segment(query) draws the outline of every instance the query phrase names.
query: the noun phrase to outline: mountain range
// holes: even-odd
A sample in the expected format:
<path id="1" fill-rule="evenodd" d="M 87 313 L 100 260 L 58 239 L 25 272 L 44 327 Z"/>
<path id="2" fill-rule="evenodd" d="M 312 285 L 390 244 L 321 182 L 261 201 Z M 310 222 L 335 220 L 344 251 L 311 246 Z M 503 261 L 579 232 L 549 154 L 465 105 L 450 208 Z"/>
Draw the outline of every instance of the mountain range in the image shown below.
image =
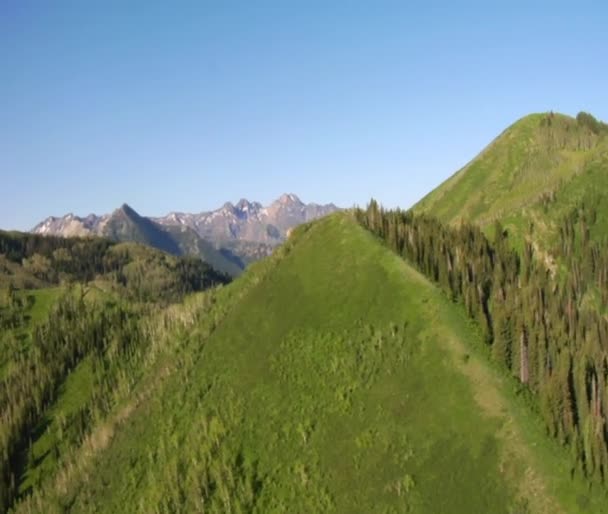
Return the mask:
<path id="1" fill-rule="evenodd" d="M 248 263 L 269 255 L 276 246 L 285 240 L 291 229 L 302 223 L 313 220 L 339 210 L 334 204 L 320 205 L 313 203 L 305 204 L 294 194 L 284 194 L 265 208 L 261 203 L 241 199 L 236 205 L 228 202 L 218 209 L 208 212 L 192 213 L 174 212 L 162 217 L 143 217 L 126 203 L 110 214 L 99 215 L 91 214 L 83 218 L 70 213 L 62 217 L 49 217 L 35 226 L 31 232 L 38 234 L 67 237 L 80 236 L 102 236 L 117 241 L 131 241 L 149 245 L 175 255 L 198 255 L 217 269 L 233 276 L 238 275 Z"/>

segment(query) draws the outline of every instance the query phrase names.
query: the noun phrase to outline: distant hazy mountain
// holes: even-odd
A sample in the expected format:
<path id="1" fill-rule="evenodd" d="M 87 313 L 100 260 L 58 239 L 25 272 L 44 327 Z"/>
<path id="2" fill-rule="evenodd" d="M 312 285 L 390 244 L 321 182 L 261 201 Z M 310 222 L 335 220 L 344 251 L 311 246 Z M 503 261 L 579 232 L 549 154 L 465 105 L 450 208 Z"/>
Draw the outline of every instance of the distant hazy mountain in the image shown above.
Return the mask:
<path id="1" fill-rule="evenodd" d="M 236 275 L 250 262 L 269 255 L 274 247 L 285 239 L 290 229 L 300 224 L 334 212 L 339 209 L 334 205 L 304 204 L 295 194 L 285 194 L 265 208 L 257 202 L 242 199 L 235 205 L 228 202 L 219 209 L 195 214 L 176 212 L 157 218 L 148 218 L 140 215 L 126 204 L 110 214 L 99 215 L 91 214 L 83 218 L 70 213 L 62 217 L 50 217 L 33 227 L 32 232 L 45 235 L 74 236 L 97 235 L 120 241 L 133 241 L 150 245 L 176 255 L 186 254 L 199 256 L 221 271 Z"/>
<path id="2" fill-rule="evenodd" d="M 221 208 L 213 211 L 194 214 L 175 212 L 171 213 L 164 217 L 153 219 L 158 223 L 164 225 L 176 225 L 189 227 L 196 231 L 200 236 L 210 241 L 219 242 L 234 241 L 234 240 L 265 243 L 275 245 L 283 241 L 287 235 L 288 230 L 300 224 L 326 215 L 339 209 L 334 204 L 320 205 L 312 203 L 304 204 L 295 194 L 285 194 L 265 208 L 259 202 L 250 202 L 243 198 L 235 205 L 229 202 L 225 203 Z"/>

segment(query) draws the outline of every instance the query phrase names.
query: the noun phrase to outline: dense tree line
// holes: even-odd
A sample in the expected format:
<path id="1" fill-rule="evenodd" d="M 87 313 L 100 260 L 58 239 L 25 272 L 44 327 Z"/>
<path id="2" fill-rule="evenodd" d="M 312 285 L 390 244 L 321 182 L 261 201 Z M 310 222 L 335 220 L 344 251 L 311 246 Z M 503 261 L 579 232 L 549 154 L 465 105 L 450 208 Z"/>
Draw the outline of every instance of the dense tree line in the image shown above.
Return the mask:
<path id="1" fill-rule="evenodd" d="M 577 121 L 580 125 L 588 127 L 590 130 L 596 134 L 604 133 L 608 133 L 608 125 L 598 120 L 592 115 L 588 113 L 584 112 L 579 112 L 576 117 Z"/>
<path id="2" fill-rule="evenodd" d="M 107 250 L 116 243 L 102 238 L 65 238 L 53 236 L 43 236 L 36 234 L 0 231 L 0 254 L 5 255 L 11 262 L 22 263 L 24 259 L 29 259 L 37 255 L 41 258 L 53 260 L 54 268 L 57 272 L 63 272 L 73 274 L 77 280 L 90 279 L 96 274 L 106 271 L 103 261 Z"/>
<path id="3" fill-rule="evenodd" d="M 230 281 L 230 277 L 214 269 L 207 263 L 196 257 L 187 256 L 175 257 L 156 251 L 137 252 L 142 248 L 133 248 L 131 243 L 116 247 L 106 255 L 104 262 L 108 270 L 104 275 L 99 276 L 102 281 L 108 282 L 119 289 L 120 294 L 128 299 L 140 302 L 164 303 L 178 301 L 185 295 L 194 292 L 201 291 L 220 284 L 225 284 Z"/>
<path id="4" fill-rule="evenodd" d="M 26 311 L 33 303 L 33 298 L 28 295 L 19 295 L 14 287 L 10 283 L 8 288 L 0 294 L 0 330 L 8 330 L 17 328 L 23 325 L 26 319 Z"/>
<path id="5" fill-rule="evenodd" d="M 550 271 L 542 259 L 535 256 L 533 243 L 528 240 L 519 254 L 509 243 L 507 231 L 497 221 L 492 241 L 477 227 L 472 225 L 448 226 L 433 218 L 397 210 L 383 210 L 373 199 L 366 210 L 356 210 L 356 217 L 361 224 L 385 240 L 390 247 L 442 287 L 453 300 L 462 302 L 469 317 L 476 321 L 495 359 L 515 376 L 523 388 L 530 391 L 534 406 L 543 418 L 549 433 L 570 448 L 573 459 L 572 471 L 603 482 L 608 480 L 608 434 L 606 423 L 608 404 L 608 322 L 604 314 L 608 292 L 608 244 L 591 240 L 589 233 L 594 214 L 588 209 L 576 209 L 561 222 L 556 259 L 563 265 L 555 272 Z"/>
<path id="6" fill-rule="evenodd" d="M 117 243 L 101 238 L 72 238 L 50 237 L 33 234 L 0 231 L 0 254 L 10 261 L 19 264 L 25 275 L 30 275 L 49 285 L 65 282 L 85 282 L 100 279 L 117 287 L 122 295 L 136 301 L 178 301 L 184 294 L 202 290 L 217 284 L 224 284 L 231 280 L 228 276 L 215 270 L 207 263 L 195 257 L 169 255 L 155 249 L 132 243 Z"/>

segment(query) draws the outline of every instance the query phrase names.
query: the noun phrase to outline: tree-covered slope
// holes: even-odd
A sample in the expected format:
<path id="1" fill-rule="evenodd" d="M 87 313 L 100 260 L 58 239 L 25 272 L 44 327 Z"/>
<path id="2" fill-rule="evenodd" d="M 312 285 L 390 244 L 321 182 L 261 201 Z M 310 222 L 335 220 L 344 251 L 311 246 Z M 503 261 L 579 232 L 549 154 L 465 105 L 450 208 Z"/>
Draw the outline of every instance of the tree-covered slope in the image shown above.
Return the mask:
<path id="1" fill-rule="evenodd" d="M 602 512 L 602 508 L 577 479 L 570 480 L 563 452 L 549 443 L 508 387 L 509 381 L 487 366 L 478 337 L 457 306 L 344 213 L 299 228 L 271 258 L 251 266 L 241 278 L 224 288 L 205 294 L 174 312 L 171 332 L 145 358 L 146 373 L 122 396 L 115 396 L 115 408 L 104 417 L 93 421 L 84 443 L 64 458 L 59 470 L 41 478 L 34 494 L 17 505 L 15 512 L 276 512 L 551 513 Z"/>
<path id="2" fill-rule="evenodd" d="M 97 237 L 67 238 L 26 233 L 0 231 L 0 289 L 30 290 L 70 283 L 93 283 L 101 289 L 113 291 L 131 300 L 161 302 L 174 301 L 187 293 L 204 289 L 214 284 L 229 282 L 229 277 L 213 268 L 210 264 L 195 257 L 171 255 L 150 246 L 134 243 L 121 243 Z"/>
<path id="3" fill-rule="evenodd" d="M 608 467 L 608 433 L 606 429 L 607 396 L 606 379 L 606 346 L 608 342 L 608 319 L 605 315 L 608 298 L 608 253 L 602 244 L 592 241 L 573 224 L 565 224 L 560 233 L 561 258 L 567 271 L 556 273 L 541 260 L 535 258 L 531 243 L 526 243 L 522 255 L 512 248 L 506 233 L 498 224 L 495 239 L 489 240 L 478 226 L 464 223 L 455 227 L 426 216 L 402 211 L 385 211 L 372 201 L 366 211 L 356 210 L 356 218 L 367 228 L 384 239 L 394 251 L 416 265 L 425 275 L 440 285 L 453 300 L 463 304 L 468 316 L 479 328 L 496 365 L 516 378 L 519 390 L 528 397 L 530 407 L 539 414 L 546 428 L 546 433 L 568 449 L 570 474 L 579 476 L 600 491 L 606 487 Z"/>
<path id="4" fill-rule="evenodd" d="M 442 221 L 454 223 L 463 220 L 487 226 L 496 219 L 511 220 L 512 229 L 521 234 L 526 231 L 529 220 L 537 219 L 539 224 L 552 221 L 542 214 L 541 206 L 558 198 L 566 204 L 570 202 L 570 195 L 566 193 L 569 183 L 575 179 L 584 189 L 594 190 L 596 178 L 591 176 L 592 171 L 601 169 L 602 174 L 608 174 L 608 126 L 581 112 L 576 118 L 560 114 L 545 113 L 529 115 L 510 126 L 473 160 L 421 200 L 414 208 L 414 212 L 431 214 Z"/>
<path id="5" fill-rule="evenodd" d="M 149 247 L 133 243 L 118 243 L 98 238 L 61 238 L 19 233 L 0 232 L 0 415 L 0 512 L 4 512 L 20 498 L 39 487 L 47 477 L 52 476 L 71 452 L 81 445 L 98 421 L 111 411 L 116 398 L 122 397 L 144 372 L 148 351 L 171 322 L 166 316 L 187 294 L 228 282 L 228 278 L 197 258 L 173 256 Z"/>

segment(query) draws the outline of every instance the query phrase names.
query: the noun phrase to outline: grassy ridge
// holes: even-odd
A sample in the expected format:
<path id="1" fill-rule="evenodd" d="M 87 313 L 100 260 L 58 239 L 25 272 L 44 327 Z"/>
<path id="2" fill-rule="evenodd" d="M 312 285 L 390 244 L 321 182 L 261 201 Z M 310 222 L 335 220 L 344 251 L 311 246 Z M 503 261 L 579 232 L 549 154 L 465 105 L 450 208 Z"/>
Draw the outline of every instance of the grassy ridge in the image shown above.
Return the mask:
<path id="1" fill-rule="evenodd" d="M 495 218 L 508 222 L 512 232 L 522 238 L 527 230 L 530 218 L 535 216 L 542 231 L 542 224 L 551 221 L 550 217 L 540 215 L 539 205 L 557 193 L 573 179 L 586 189 L 594 189 L 594 181 L 589 172 L 600 167 L 605 174 L 608 169 L 608 140 L 606 126 L 597 122 L 597 127 L 581 114 L 576 119 L 560 114 L 545 113 L 526 116 L 508 128 L 472 161 L 421 200 L 413 209 L 417 212 L 426 212 L 446 222 L 457 222 L 462 219 L 488 226 Z M 563 200 L 565 205 L 570 202 L 570 195 L 566 194 Z"/>
<path id="2" fill-rule="evenodd" d="M 130 401 L 117 407 L 116 421 L 94 448 L 84 448 L 79 458 L 91 462 L 77 473 L 64 473 L 61 480 L 18 508 L 18 512 L 296 512 L 393 512 L 440 513 L 585 512 L 583 505 L 601 511 L 581 485 L 567 480 L 562 473 L 564 455 L 543 444 L 544 439 L 523 413 L 505 385 L 472 349 L 478 336 L 464 320 L 459 307 L 449 303 L 439 291 L 345 215 L 337 215 L 298 229 L 291 240 L 270 259 L 252 266 L 240 280 L 207 297 L 192 328 L 175 333 L 170 351 L 164 352 Z"/>

